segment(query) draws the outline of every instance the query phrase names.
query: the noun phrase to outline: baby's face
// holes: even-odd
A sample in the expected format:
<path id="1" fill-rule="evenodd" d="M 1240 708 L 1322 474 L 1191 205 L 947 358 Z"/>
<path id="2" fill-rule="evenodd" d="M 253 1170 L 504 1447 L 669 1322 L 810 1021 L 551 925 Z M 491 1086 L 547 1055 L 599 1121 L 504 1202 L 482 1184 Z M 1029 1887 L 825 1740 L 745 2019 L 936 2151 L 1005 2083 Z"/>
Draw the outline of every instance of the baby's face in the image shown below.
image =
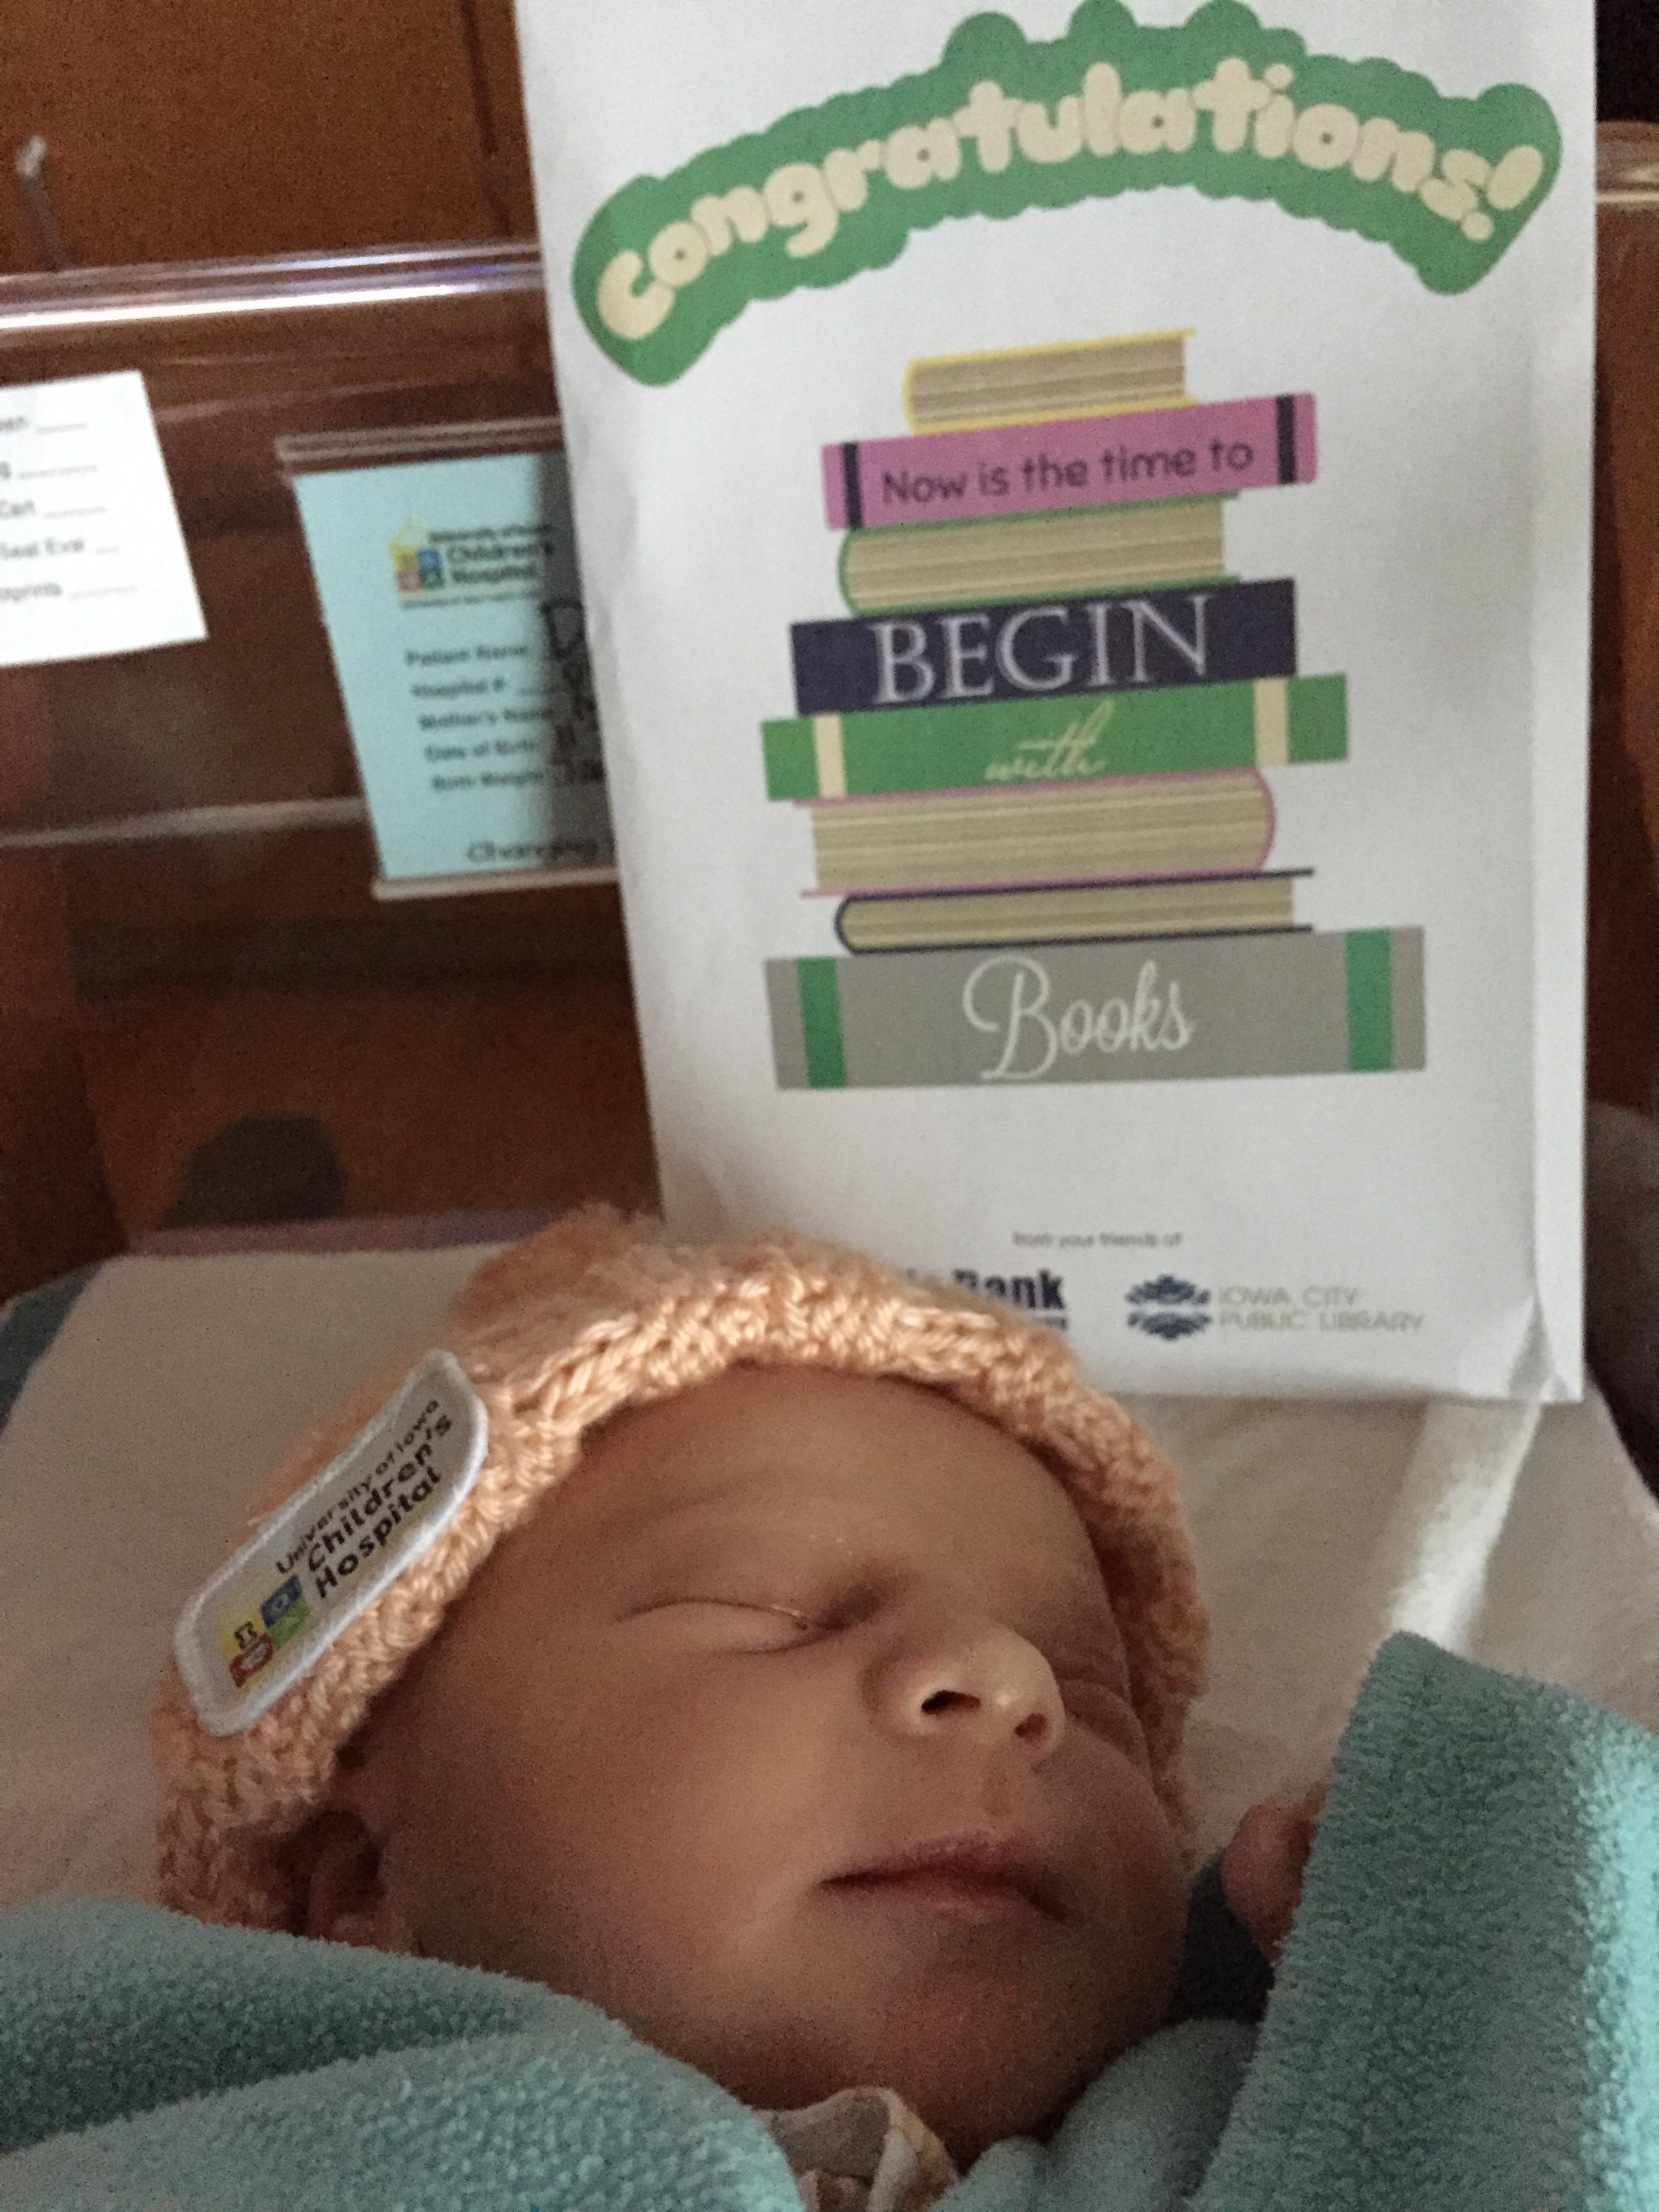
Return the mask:
<path id="1" fill-rule="evenodd" d="M 921 1388 L 790 1369 L 738 1370 L 678 1399 L 623 1417 L 593 1440 L 574 1476 L 485 1566 L 441 1636 L 385 1705 L 342 1790 L 380 1849 L 370 1938 L 517 1975 L 590 2000 L 757 2106 L 791 2106 L 864 2081 L 896 2089 L 962 2157 L 1052 2117 L 1107 2059 L 1155 2028 L 1166 2009 L 1183 1929 L 1185 1887 L 1179 1848 L 1152 1784 L 1116 1630 L 1093 1550 L 1059 1482 L 1004 1433 Z"/>

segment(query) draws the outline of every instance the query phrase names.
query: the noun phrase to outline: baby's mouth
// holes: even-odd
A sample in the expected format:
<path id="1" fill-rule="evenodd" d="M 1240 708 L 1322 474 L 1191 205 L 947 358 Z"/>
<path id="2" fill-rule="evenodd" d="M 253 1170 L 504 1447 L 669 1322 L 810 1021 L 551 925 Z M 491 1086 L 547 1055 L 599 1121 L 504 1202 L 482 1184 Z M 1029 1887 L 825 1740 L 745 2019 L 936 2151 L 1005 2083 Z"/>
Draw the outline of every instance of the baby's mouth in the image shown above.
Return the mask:
<path id="1" fill-rule="evenodd" d="M 1039 1916 L 1057 1921 L 1064 1917 L 1054 1876 L 1034 1846 L 1019 1839 L 963 1833 L 928 1840 L 832 1879 L 826 1886 L 837 1892 L 959 1917 L 979 1919 Z"/>

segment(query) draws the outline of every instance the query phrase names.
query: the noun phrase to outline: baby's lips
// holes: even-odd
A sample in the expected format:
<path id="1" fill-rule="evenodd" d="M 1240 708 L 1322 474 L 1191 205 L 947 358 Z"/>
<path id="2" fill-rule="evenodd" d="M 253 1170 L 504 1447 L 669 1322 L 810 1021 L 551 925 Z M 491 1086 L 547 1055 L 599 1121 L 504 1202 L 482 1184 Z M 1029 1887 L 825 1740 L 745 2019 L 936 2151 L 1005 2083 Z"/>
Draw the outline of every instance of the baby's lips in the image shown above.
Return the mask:
<path id="1" fill-rule="evenodd" d="M 1052 1918 L 1065 1918 L 1060 1884 L 1047 1856 L 1028 1837 L 975 1831 L 954 1832 L 921 1840 L 830 1877 L 828 1887 L 875 1889 L 932 1875 L 1012 1892 Z"/>

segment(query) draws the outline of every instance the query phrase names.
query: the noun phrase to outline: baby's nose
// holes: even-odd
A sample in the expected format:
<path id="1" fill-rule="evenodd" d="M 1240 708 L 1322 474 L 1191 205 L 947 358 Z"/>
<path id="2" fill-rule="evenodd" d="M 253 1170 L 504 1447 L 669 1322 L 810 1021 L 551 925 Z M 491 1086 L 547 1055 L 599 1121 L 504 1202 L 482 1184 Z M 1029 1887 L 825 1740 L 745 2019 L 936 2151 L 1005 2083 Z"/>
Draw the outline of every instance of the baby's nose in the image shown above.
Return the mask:
<path id="1" fill-rule="evenodd" d="M 1008 1741 L 1022 1747 L 1036 1765 L 1050 1756 L 1063 1736 L 1066 1723 L 1062 1700 L 1049 1663 L 1032 1644 L 1004 1624 L 986 1620 L 939 1623 L 929 1632 L 903 1638 L 875 1663 L 868 1683 L 872 1702 L 880 1724 L 910 1737 L 970 1739 L 990 1745 Z"/>

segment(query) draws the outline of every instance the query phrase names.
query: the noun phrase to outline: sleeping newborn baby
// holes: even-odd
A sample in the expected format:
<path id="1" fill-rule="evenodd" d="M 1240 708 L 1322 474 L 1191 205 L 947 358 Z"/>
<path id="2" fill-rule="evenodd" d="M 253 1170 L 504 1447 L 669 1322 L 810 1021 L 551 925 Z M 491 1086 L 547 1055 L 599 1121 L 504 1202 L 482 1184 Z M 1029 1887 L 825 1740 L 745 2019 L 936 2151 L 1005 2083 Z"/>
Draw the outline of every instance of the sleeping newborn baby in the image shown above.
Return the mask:
<path id="1" fill-rule="evenodd" d="M 504 1973 L 587 2001 L 758 2110 L 790 2112 L 860 2085 L 888 2092 L 962 2167 L 994 2141 L 1047 2127 L 1103 2065 L 1159 2027 L 1168 2013 L 1188 1913 L 1181 1735 L 1206 1637 L 1173 1474 L 1121 1410 L 1084 1388 L 1054 1338 L 963 1297 L 912 1285 L 858 1257 L 791 1240 L 685 1252 L 592 1215 L 505 1255 L 469 1287 L 450 1338 L 489 1430 L 482 1473 L 446 1530 L 261 1717 L 209 1736 L 180 1692 L 163 1699 L 164 1893 L 193 1911 Z M 269 1504 L 336 1449 L 368 1408 L 357 1405 L 276 1473 Z M 343 1560 L 307 1528 L 312 1589 Z M 254 1808 L 271 1765 L 295 1769 L 287 1789 Z M 238 1690 L 256 1699 L 263 1680 L 237 1656 Z"/>
<path id="2" fill-rule="evenodd" d="M 1543 2187 L 1531 2143 L 1517 2146 L 1526 2197 L 1443 2188 L 1465 2129 L 1486 2190 L 1504 2137 L 1458 2069 L 1502 2051 L 1492 2084 L 1528 2130 L 1561 2082 L 1559 2047 L 1529 2077 L 1524 2038 L 1457 1946 L 1503 1940 L 1469 1911 L 1470 1824 L 1510 1878 L 1548 1823 L 1515 1779 L 1526 1762 L 1503 1681 L 1407 1640 L 1386 1651 L 1350 1729 L 1298 1912 L 1318 1800 L 1256 1809 L 1222 1863 L 1230 1928 L 1287 1966 L 1261 2033 L 1222 2017 L 1170 2022 L 1193 1924 L 1182 1740 L 1206 1638 L 1174 1474 L 1122 1409 L 1085 1387 L 1060 1341 L 1011 1316 L 803 1239 L 686 1249 L 598 1212 L 564 1224 L 491 1263 L 460 1297 L 436 1352 L 372 1381 L 273 1470 L 241 1547 L 185 1613 L 157 1715 L 163 1899 L 194 1918 L 42 1919 L 0 1944 L 15 2118 L 0 2089 L 0 2194 L 9 2204 L 82 2202 L 116 2175 L 145 2203 L 263 2203 L 276 2144 L 289 2202 L 917 2212 L 961 2185 L 963 2212 L 1105 2202 L 1127 2211 L 1592 2201 Z M 62 1992 L 72 1983 L 118 2057 L 90 2069 Z M 1390 2051 L 1435 2089 L 1433 2117 L 1391 2103 Z M 1485 1740 L 1499 1744 L 1501 1820 L 1479 1791 Z M 1559 1789 L 1560 1745 L 1539 1739 L 1539 1787 Z M 1561 1996 L 1526 1965 L 1559 2046 Z M 1440 2193 L 1407 2185 L 1413 2158 Z"/>
<path id="3" fill-rule="evenodd" d="M 916 1384 L 798 1367 L 743 1367 L 603 1427 L 580 1468 L 485 1564 L 440 1632 L 377 1704 L 295 1854 L 304 1931 L 495 1969 L 588 2000 L 758 2108 L 804 2106 L 857 2083 L 891 2088 L 965 2164 L 993 2141 L 1045 2125 L 1104 2064 L 1164 2021 L 1186 1923 L 1186 1866 L 1171 1808 L 1157 1783 L 1101 1564 L 1061 1484 L 1008 1431 Z"/>

